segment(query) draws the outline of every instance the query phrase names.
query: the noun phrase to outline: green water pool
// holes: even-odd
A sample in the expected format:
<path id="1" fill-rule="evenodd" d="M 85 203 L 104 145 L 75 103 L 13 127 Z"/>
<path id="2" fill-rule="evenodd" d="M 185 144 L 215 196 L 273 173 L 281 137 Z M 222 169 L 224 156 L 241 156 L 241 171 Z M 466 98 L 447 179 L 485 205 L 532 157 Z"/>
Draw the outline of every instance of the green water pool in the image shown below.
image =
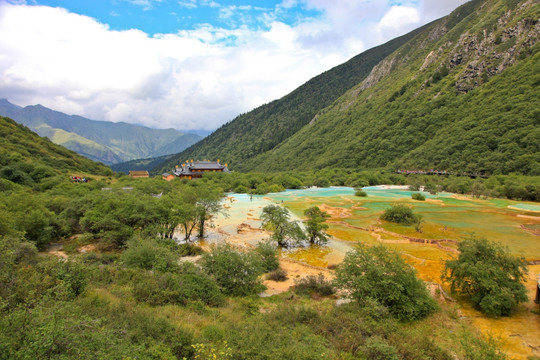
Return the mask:
<path id="1" fill-rule="evenodd" d="M 297 218 L 303 218 L 303 211 L 311 206 L 324 204 L 334 208 L 341 208 L 349 210 L 349 216 L 338 220 L 344 223 L 358 227 L 367 227 L 377 223 L 382 212 L 394 203 L 404 203 L 411 207 L 415 213 L 423 215 L 426 222 L 426 230 L 421 234 L 415 234 L 410 227 L 390 226 L 391 230 L 406 235 L 434 239 L 448 239 L 459 240 L 473 236 L 486 238 L 506 245 L 515 254 L 531 259 L 540 259 L 540 237 L 534 234 L 534 230 L 540 221 L 540 216 L 530 216 L 530 211 L 540 210 L 540 205 L 519 203 L 515 201 L 500 199 L 482 200 L 463 197 L 449 193 L 429 194 L 424 192 L 427 201 L 416 201 L 411 199 L 412 191 L 401 189 L 385 189 L 378 187 L 365 187 L 368 197 L 355 197 L 353 188 L 345 187 L 332 187 L 332 188 L 292 190 L 260 196 L 288 207 Z M 346 229 L 352 234 L 347 234 L 348 239 L 354 238 L 356 233 L 359 239 L 365 238 L 365 234 L 360 234 L 358 230 Z M 346 230 L 339 229 L 342 234 Z"/>

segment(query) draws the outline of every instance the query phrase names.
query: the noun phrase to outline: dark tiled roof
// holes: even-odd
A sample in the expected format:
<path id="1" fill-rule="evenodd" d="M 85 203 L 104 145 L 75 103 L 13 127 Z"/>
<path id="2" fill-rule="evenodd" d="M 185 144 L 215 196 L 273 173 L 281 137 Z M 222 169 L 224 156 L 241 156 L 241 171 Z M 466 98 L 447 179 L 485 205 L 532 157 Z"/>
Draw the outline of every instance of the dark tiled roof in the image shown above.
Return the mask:
<path id="1" fill-rule="evenodd" d="M 206 169 L 211 170 L 216 170 L 223 169 L 225 166 L 217 162 L 212 162 L 198 161 L 191 164 L 188 164 L 188 167 L 192 170 L 202 170 Z"/>

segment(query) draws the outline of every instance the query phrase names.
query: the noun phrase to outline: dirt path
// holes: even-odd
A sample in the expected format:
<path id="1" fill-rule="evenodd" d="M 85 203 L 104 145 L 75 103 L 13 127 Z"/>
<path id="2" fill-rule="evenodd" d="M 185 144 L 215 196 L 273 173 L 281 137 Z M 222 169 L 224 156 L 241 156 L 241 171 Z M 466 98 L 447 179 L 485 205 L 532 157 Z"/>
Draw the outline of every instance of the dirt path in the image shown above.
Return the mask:
<path id="1" fill-rule="evenodd" d="M 334 277 L 333 271 L 326 268 L 314 266 L 290 259 L 280 258 L 280 267 L 287 272 L 288 279 L 282 282 L 278 282 L 270 280 L 264 280 L 264 284 L 267 288 L 263 295 L 269 296 L 285 292 L 295 285 L 295 281 L 311 275 L 317 276 L 318 274 L 322 273 L 326 279 L 333 279 Z"/>

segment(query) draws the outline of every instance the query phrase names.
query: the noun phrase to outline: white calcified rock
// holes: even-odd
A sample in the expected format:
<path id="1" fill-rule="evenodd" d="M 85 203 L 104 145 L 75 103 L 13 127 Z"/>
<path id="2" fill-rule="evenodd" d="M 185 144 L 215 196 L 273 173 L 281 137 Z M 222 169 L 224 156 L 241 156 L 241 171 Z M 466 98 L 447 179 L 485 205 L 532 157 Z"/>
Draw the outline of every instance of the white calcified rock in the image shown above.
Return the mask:
<path id="1" fill-rule="evenodd" d="M 352 299 L 348 298 L 342 298 L 344 299 L 340 299 L 336 300 L 336 306 L 341 306 L 352 302 Z"/>

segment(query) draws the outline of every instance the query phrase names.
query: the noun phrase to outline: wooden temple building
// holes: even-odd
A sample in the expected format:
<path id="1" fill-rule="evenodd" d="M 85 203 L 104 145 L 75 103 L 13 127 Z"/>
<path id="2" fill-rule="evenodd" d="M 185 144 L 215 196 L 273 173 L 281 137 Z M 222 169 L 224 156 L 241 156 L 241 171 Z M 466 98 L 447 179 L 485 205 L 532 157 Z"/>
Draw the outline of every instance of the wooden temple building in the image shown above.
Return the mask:
<path id="1" fill-rule="evenodd" d="M 180 166 L 176 166 L 176 168 L 173 173 L 177 177 L 181 179 L 190 179 L 201 178 L 204 173 L 209 172 L 223 172 L 227 173 L 230 172 L 226 164 L 222 165 L 219 160 L 215 161 L 195 161 L 191 160 L 186 162 Z"/>
<path id="2" fill-rule="evenodd" d="M 143 170 L 139 171 L 129 171 L 129 173 L 128 175 L 133 178 L 149 178 L 149 172 L 146 170 Z"/>

